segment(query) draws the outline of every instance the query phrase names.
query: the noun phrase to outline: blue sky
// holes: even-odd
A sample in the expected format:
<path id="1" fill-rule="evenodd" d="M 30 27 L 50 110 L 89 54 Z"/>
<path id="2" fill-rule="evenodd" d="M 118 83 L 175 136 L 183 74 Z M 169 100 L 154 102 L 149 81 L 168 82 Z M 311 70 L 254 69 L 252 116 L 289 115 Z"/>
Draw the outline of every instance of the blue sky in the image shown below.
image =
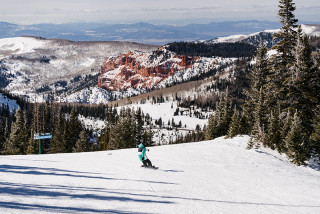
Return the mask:
<path id="1" fill-rule="evenodd" d="M 214 21 L 249 20 L 264 20 L 277 21 L 278 0 L 111 0 L 12 0 L 0 0 L 1 10 L 0 17 L 0 21 L 10 22 L 20 24 L 57 23 L 90 22 L 119 23 L 147 22 L 157 24 L 174 24 L 181 25 L 191 23 L 208 23 Z M 297 9 L 294 13 L 299 20 L 320 22 L 320 0 L 295 0 Z"/>

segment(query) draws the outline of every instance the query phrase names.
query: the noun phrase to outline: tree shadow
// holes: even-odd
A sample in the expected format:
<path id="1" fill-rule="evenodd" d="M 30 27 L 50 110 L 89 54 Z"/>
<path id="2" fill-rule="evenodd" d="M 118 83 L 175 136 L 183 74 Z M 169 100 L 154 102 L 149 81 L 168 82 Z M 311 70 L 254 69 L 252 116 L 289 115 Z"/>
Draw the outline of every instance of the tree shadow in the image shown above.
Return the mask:
<path id="1" fill-rule="evenodd" d="M 162 195 L 156 194 L 134 193 L 134 189 L 129 192 L 123 192 L 119 190 L 115 189 L 113 190 L 109 189 L 86 187 L 74 187 L 59 185 L 47 186 L 43 185 L 43 186 L 28 184 L 2 183 L 0 181 L 0 194 L 18 196 L 27 196 L 52 197 L 57 198 L 61 197 L 65 198 L 65 197 L 73 199 L 86 199 L 108 201 L 134 202 L 139 203 L 172 204 L 176 204 L 177 203 L 169 199 L 173 199 L 192 201 L 196 201 L 225 204 L 242 205 L 267 206 L 283 207 L 300 208 L 320 208 L 320 204 L 318 205 L 289 204 L 273 203 L 247 202 L 248 201 L 232 201 L 209 199 L 205 199 L 190 197 L 191 198 L 185 197 Z M 85 194 L 72 194 L 73 191 L 78 192 L 89 192 Z M 144 199 L 146 198 L 152 198 L 150 199 Z M 80 209 L 79 207 L 74 209 Z"/>
<path id="2" fill-rule="evenodd" d="M 28 184 L 19 184 L 11 183 L 5 182 L 7 183 L 0 182 L 0 195 L 23 196 L 27 197 L 31 196 L 44 197 L 48 197 L 59 198 L 59 197 L 75 199 L 89 199 L 107 201 L 135 202 L 138 203 L 148 203 L 169 204 L 173 203 L 169 201 L 164 201 L 145 199 L 134 198 L 126 196 L 116 196 L 97 194 L 96 195 L 97 191 L 95 189 L 94 193 L 78 194 L 74 194 L 72 193 L 75 188 L 73 189 L 68 186 L 54 186 L 43 186 Z M 88 189 L 84 188 L 76 188 L 76 190 L 87 191 L 88 193 Z M 137 194 L 134 196 L 145 196 L 143 195 Z M 131 194 L 123 193 L 123 195 L 129 195 Z M 107 193 L 111 194 L 111 192 L 104 191 Z M 56 191 L 60 189 L 62 191 Z"/>
<path id="3" fill-rule="evenodd" d="M 307 167 L 311 167 L 309 168 L 313 169 L 317 171 L 320 171 L 320 165 L 310 165 Z"/>
<path id="4" fill-rule="evenodd" d="M 57 213 L 66 213 L 64 212 L 73 213 L 100 213 L 121 214 L 132 214 L 136 212 L 124 211 L 117 210 L 111 209 L 104 210 L 102 209 L 82 208 L 74 207 L 69 207 L 53 206 L 45 205 L 33 204 L 29 204 L 13 202 L 1 202 L 0 200 L 0 207 L 10 209 L 16 209 L 25 211 L 26 210 L 33 210 L 36 212 L 43 211 Z M 146 214 L 148 213 L 144 213 L 140 212 L 142 214 Z"/>
<path id="5" fill-rule="evenodd" d="M 158 181 L 142 180 L 123 179 L 117 178 L 108 177 L 100 176 L 94 176 L 97 175 L 102 175 L 101 173 L 85 172 L 66 170 L 54 168 L 33 167 L 25 166 L 4 165 L 0 165 L 0 171 L 6 173 L 15 173 L 19 174 L 36 175 L 40 175 L 61 176 L 75 177 L 82 178 L 97 179 L 108 180 L 119 180 L 126 181 L 143 182 L 159 184 L 163 184 L 178 185 L 175 183 Z"/>

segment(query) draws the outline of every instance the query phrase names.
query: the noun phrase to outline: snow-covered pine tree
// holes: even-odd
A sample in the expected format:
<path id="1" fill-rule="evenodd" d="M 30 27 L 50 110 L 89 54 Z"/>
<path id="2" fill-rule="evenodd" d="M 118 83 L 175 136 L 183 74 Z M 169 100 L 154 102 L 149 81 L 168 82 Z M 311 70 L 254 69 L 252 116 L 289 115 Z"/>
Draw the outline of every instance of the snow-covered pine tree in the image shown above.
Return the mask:
<path id="1" fill-rule="evenodd" d="M 80 133 L 80 137 L 77 141 L 73 149 L 73 151 L 74 153 L 79 152 L 86 152 L 90 151 L 89 137 L 87 132 L 84 130 L 83 129 Z"/>

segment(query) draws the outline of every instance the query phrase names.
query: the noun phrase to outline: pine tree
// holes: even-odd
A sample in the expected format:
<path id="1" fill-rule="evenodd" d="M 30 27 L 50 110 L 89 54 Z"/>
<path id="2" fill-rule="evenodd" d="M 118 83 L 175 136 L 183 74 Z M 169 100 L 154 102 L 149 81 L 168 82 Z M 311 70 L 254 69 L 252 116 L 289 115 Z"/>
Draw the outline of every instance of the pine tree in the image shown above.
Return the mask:
<path id="1" fill-rule="evenodd" d="M 270 116 L 268 125 L 267 134 L 266 146 L 267 146 L 274 150 L 275 149 L 277 149 L 281 154 L 284 150 L 284 146 L 282 142 L 280 130 L 280 124 L 278 115 L 275 113 L 271 112 L 271 116 Z"/>
<path id="2" fill-rule="evenodd" d="M 257 97 L 257 94 L 262 87 L 264 90 L 267 83 L 267 77 L 269 73 L 269 69 L 267 55 L 267 49 L 261 38 L 260 42 L 260 46 L 256 54 L 256 63 L 253 68 L 252 72 L 250 75 L 251 84 L 251 88 L 252 92 L 250 94 L 252 95 L 249 97 L 253 98 Z"/>
<path id="3" fill-rule="evenodd" d="M 301 123 L 301 119 L 299 117 L 297 111 L 294 115 L 294 117 L 293 122 L 290 130 L 285 140 L 286 145 L 287 149 L 287 155 L 294 164 L 301 165 L 305 165 L 306 159 L 307 161 L 310 155 L 310 152 L 305 149 L 305 143 L 309 136 L 303 136 L 301 133 L 301 129 L 303 128 Z"/>
<path id="4" fill-rule="evenodd" d="M 214 113 L 216 114 L 210 115 L 210 116 L 208 120 L 208 124 L 206 128 L 205 135 L 205 139 L 208 140 L 214 139 L 216 136 L 216 132 L 215 134 L 216 130 L 217 123 L 216 116 L 217 112 Z"/>
<path id="5" fill-rule="evenodd" d="M 53 137 L 52 142 L 50 145 L 50 152 L 53 153 L 63 153 L 67 152 L 66 146 L 64 138 L 64 136 L 65 120 L 64 115 L 60 109 L 58 112 L 58 114 L 55 120 Z"/>
<path id="6" fill-rule="evenodd" d="M 154 133 L 152 130 L 152 129 L 151 125 L 146 131 L 145 129 L 142 137 L 143 141 L 144 142 L 146 146 L 150 146 L 154 145 L 153 137 Z"/>
<path id="7" fill-rule="evenodd" d="M 270 68 L 269 63 L 267 57 L 267 49 L 265 45 L 261 39 L 260 43 L 260 47 L 257 52 L 256 59 L 256 63 L 254 67 L 250 78 L 252 82 L 251 88 L 246 91 L 249 104 L 251 101 L 251 111 L 249 115 L 251 115 L 250 119 L 252 125 L 254 124 L 256 119 L 260 119 L 261 126 L 266 126 L 267 121 L 266 119 L 268 103 L 273 101 L 268 100 L 268 98 L 272 97 L 269 90 L 267 90 L 270 84 L 269 80 L 270 74 Z"/>
<path id="8" fill-rule="evenodd" d="M 4 131 L 5 123 L 6 122 L 2 121 L 1 115 L 0 118 L 0 155 L 1 153 L 2 152 L 5 140 L 4 135 Z M 1 106 L 0 109 L 1 111 Z"/>
<path id="9" fill-rule="evenodd" d="M 36 145 L 34 138 L 34 134 L 32 130 L 30 133 L 30 135 L 28 140 L 27 151 L 26 149 L 26 154 L 36 154 L 37 144 Z"/>
<path id="10" fill-rule="evenodd" d="M 314 97 L 317 104 L 318 105 L 320 105 L 320 93 L 318 93 L 320 90 L 320 83 L 319 85 L 320 79 L 320 54 L 319 50 L 316 57 L 316 61 L 314 67 L 314 73 L 313 77 L 309 83 L 309 86 L 314 89 L 313 90 L 314 95 L 312 96 Z"/>
<path id="11" fill-rule="evenodd" d="M 231 138 L 239 134 L 240 134 L 240 119 L 239 112 L 236 107 L 235 105 L 234 110 L 234 112 L 232 116 L 232 120 L 229 128 L 228 133 L 226 137 L 229 138 Z"/>
<path id="12" fill-rule="evenodd" d="M 310 137 L 311 145 L 311 153 L 312 157 L 320 163 L 320 114 L 319 111 L 316 115 L 316 116 L 313 123 L 313 131 Z"/>
<path id="13" fill-rule="evenodd" d="M 291 50 L 293 50 L 295 46 L 296 38 L 296 31 L 295 29 L 297 26 L 298 19 L 295 18 L 294 12 L 296 8 L 295 5 L 292 0 L 280 0 L 279 3 L 278 7 L 279 7 L 278 15 L 280 19 L 280 22 L 282 25 L 280 32 L 274 35 L 274 40 L 277 42 L 274 48 L 281 56 L 283 65 L 289 65 L 294 61 L 294 57 Z"/>
<path id="14" fill-rule="evenodd" d="M 138 145 L 142 140 L 143 130 L 144 121 L 143 121 L 141 108 L 139 107 L 136 113 L 136 141 Z"/>
<path id="15" fill-rule="evenodd" d="M 249 143 L 249 144 L 253 145 L 257 148 L 259 148 L 261 143 L 266 146 L 266 138 L 267 138 L 265 129 L 267 124 L 266 119 L 266 108 L 264 94 L 264 92 L 261 87 L 255 104 L 255 108 L 253 112 L 254 122 L 253 127 L 251 131 L 251 139 Z M 249 149 L 253 146 L 248 146 Z"/>
<path id="16" fill-rule="evenodd" d="M 136 134 L 136 127 L 135 118 L 132 114 L 131 110 L 129 108 L 127 109 L 121 109 L 120 113 L 120 117 L 116 124 L 112 126 L 110 136 L 110 149 L 135 148 L 137 144 L 135 138 L 136 140 L 135 132 Z"/>
<path id="17" fill-rule="evenodd" d="M 265 140 L 265 132 L 264 128 L 261 124 L 259 120 L 256 120 L 252 129 L 250 136 L 251 136 L 249 141 L 248 144 L 247 149 L 250 149 L 254 147 L 257 149 L 258 148 L 261 146 L 261 142 L 264 142 Z"/>
<path id="18" fill-rule="evenodd" d="M 74 153 L 79 152 L 88 152 L 90 149 L 89 138 L 88 133 L 84 130 L 82 130 L 80 134 L 80 138 L 77 141 L 74 148 L 73 147 L 73 151 Z"/>
<path id="19" fill-rule="evenodd" d="M 231 121 L 232 113 L 232 109 L 231 100 L 229 96 L 229 92 L 228 87 L 225 93 L 223 97 L 222 95 L 222 101 L 220 101 L 220 106 L 221 117 L 219 122 L 218 120 L 218 124 L 220 132 L 219 135 L 221 136 L 226 135 L 230 125 Z"/>
<path id="20" fill-rule="evenodd" d="M 290 0 L 279 0 L 279 10 L 278 15 L 280 19 L 280 22 L 282 25 L 280 32 L 274 35 L 275 46 L 273 48 L 278 52 L 271 58 L 271 75 L 269 75 L 269 83 L 270 101 L 269 106 L 275 106 L 280 109 L 280 112 L 285 111 L 288 107 L 290 103 L 287 96 L 288 92 L 287 81 L 291 75 L 291 68 L 295 62 L 295 58 L 293 52 L 294 48 L 296 44 L 296 34 L 297 34 L 295 29 L 297 26 L 296 24 L 298 21 L 293 13 L 295 10 L 295 4 Z"/>
<path id="21" fill-rule="evenodd" d="M 301 127 L 300 134 L 303 136 L 308 136 L 304 140 L 304 150 L 307 150 L 303 153 L 310 151 L 311 143 L 309 137 L 312 133 L 313 128 L 312 125 L 314 117 L 314 110 L 317 109 L 317 105 L 316 94 L 314 86 L 310 84 L 315 77 L 316 73 L 314 66 L 313 60 L 311 54 L 312 52 L 308 41 L 308 37 L 302 34 L 301 26 L 299 27 L 297 37 L 297 44 L 295 50 L 295 55 L 296 61 L 293 67 L 292 72 L 292 77 L 289 86 L 289 95 L 290 107 L 291 111 L 297 111 L 300 119 L 301 119 Z"/>
<path id="22" fill-rule="evenodd" d="M 249 120 L 245 112 L 246 111 L 242 111 L 240 116 L 239 125 L 240 126 L 239 129 L 239 133 L 243 135 L 249 135 L 250 133 L 251 128 L 248 121 L 249 121 Z"/>
<path id="23" fill-rule="evenodd" d="M 25 125 L 22 110 L 18 109 L 15 114 L 16 121 L 12 124 L 9 138 L 7 139 L 4 146 L 5 148 L 5 154 L 13 155 L 18 154 L 25 154 L 25 145 L 27 145 L 27 141 L 28 137 L 26 134 L 26 128 L 23 126 Z"/>
<path id="24" fill-rule="evenodd" d="M 281 124 L 280 131 L 281 140 L 283 147 L 282 145 L 282 150 L 280 151 L 285 152 L 286 152 L 286 145 L 284 145 L 285 138 L 286 138 L 290 130 L 292 125 L 293 119 L 292 115 L 289 110 L 288 111 L 284 119 L 284 122 L 281 122 L 284 124 Z"/>
<path id="25" fill-rule="evenodd" d="M 66 137 L 66 146 L 67 152 L 72 152 L 72 150 L 76 143 L 79 138 L 80 132 L 82 131 L 82 127 L 81 123 L 78 118 L 78 114 L 75 107 L 73 107 L 70 114 L 70 118 L 68 123 Z"/>
<path id="26" fill-rule="evenodd" d="M 4 133 L 4 142 L 6 142 L 9 138 L 10 133 L 9 128 L 10 130 L 10 125 L 9 118 L 6 118 L 5 122 Z"/>

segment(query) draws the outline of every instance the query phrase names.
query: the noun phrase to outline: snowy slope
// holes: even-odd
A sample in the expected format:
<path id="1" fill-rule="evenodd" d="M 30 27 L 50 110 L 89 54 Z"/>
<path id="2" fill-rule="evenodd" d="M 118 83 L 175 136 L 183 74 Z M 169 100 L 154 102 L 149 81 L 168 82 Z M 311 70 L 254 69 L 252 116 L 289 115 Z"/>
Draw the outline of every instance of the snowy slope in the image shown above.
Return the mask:
<path id="1" fill-rule="evenodd" d="M 16 100 L 12 100 L 0 93 L 0 108 L 3 104 L 6 105 L 8 104 L 10 111 L 12 111 L 12 112 L 18 109 L 19 107 L 19 106 L 16 102 Z"/>
<path id="2" fill-rule="evenodd" d="M 213 43 L 217 43 L 228 42 L 226 43 L 242 42 L 250 44 L 257 46 L 259 46 L 260 38 L 262 38 L 267 45 L 267 46 L 272 45 L 273 45 L 272 36 L 274 34 L 279 32 L 279 29 L 275 29 L 273 30 L 266 30 L 247 35 L 242 34 L 238 35 L 233 35 L 225 37 L 219 37 L 215 39 L 207 41 L 206 42 Z M 304 33 L 310 36 L 320 36 L 320 25 L 310 25 L 302 24 L 301 26 Z"/>
<path id="3" fill-rule="evenodd" d="M 320 175 L 319 171 L 305 167 L 298 167 L 287 162 L 283 156 L 276 155 L 268 151 L 245 150 L 248 137 L 238 137 L 231 140 L 220 138 L 213 141 L 156 147 L 150 148 L 149 156 L 153 163 L 161 168 L 154 170 L 141 168 L 137 156 L 137 149 L 131 149 L 90 153 L 17 156 L 0 156 L 0 213 L 118 213 L 122 214 L 133 213 L 202 213 L 273 214 L 314 214 L 320 212 L 320 189 L 319 185 Z"/>
<path id="4" fill-rule="evenodd" d="M 38 40 L 34 38 L 30 37 L 16 37 L 14 38 L 10 38 L 0 39 L 0 48 L 1 52 L 11 52 L 16 54 L 20 54 L 31 53 L 40 48 L 44 48 L 48 42 L 47 42 L 43 40 Z M 1 55 L 0 55 L 1 58 L 5 56 Z"/>
<path id="5" fill-rule="evenodd" d="M 13 94 L 24 95 L 28 96 L 33 102 L 43 101 L 42 93 L 47 94 L 50 92 L 61 92 L 65 91 L 70 92 L 61 96 L 64 98 L 69 94 L 84 88 L 94 85 L 94 76 L 98 74 L 105 58 L 114 55 L 136 50 L 145 51 L 152 51 L 159 46 L 146 45 L 127 42 L 82 42 L 54 39 L 49 39 L 30 37 L 17 37 L 11 38 L 0 39 L 0 74 L 8 83 L 4 87 Z"/>

